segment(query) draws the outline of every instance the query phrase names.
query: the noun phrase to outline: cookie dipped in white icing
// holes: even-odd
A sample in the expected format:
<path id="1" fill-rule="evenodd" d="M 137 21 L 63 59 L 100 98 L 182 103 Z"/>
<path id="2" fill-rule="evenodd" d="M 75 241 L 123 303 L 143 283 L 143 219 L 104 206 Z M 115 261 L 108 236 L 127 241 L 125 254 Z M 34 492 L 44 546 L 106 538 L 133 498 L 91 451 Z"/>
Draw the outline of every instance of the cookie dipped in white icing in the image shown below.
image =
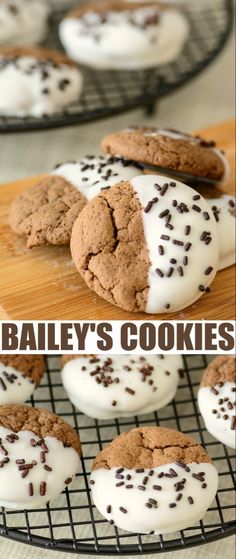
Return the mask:
<path id="1" fill-rule="evenodd" d="M 213 214 L 204 198 L 193 189 L 181 183 L 159 175 L 142 175 L 114 186 L 95 197 L 83 208 L 73 227 L 71 241 L 72 258 L 79 272 L 89 287 L 106 300 L 128 311 L 141 311 L 149 313 L 177 312 L 192 304 L 208 291 L 218 269 L 219 251 L 216 222 Z M 88 225 L 93 219 L 96 224 L 96 234 Z"/>
<path id="2" fill-rule="evenodd" d="M 49 15 L 51 10 L 47 1 L 41 0 L 2 0 L 0 3 L 0 45 L 33 45 L 42 41 L 46 33 Z"/>
<path id="3" fill-rule="evenodd" d="M 72 480 L 80 468 L 80 445 L 78 436 L 72 428 L 56 415 L 48 411 L 26 406 L 0 406 L 0 437 L 1 441 L 0 454 L 0 506 L 17 510 L 38 508 L 55 499 Z"/>
<path id="4" fill-rule="evenodd" d="M 106 69 L 120 69 L 124 70 L 150 68 L 154 66 L 170 62 L 178 57 L 186 41 L 189 28 L 187 18 L 180 12 L 173 8 L 149 2 L 149 4 L 131 4 L 127 2 L 106 2 L 96 3 L 72 10 L 60 24 L 59 31 L 61 41 L 68 55 L 74 60 L 95 68 Z"/>
<path id="5" fill-rule="evenodd" d="M 45 371 L 45 363 L 44 356 L 38 355 L 19 355 L 16 354 L 12 355 L 0 355 L 0 405 L 9 404 L 16 404 L 23 403 L 30 398 L 36 388 L 40 383 Z"/>
<path id="6" fill-rule="evenodd" d="M 236 449 L 236 381 L 235 356 L 221 356 L 214 359 L 205 371 L 203 375 L 198 394 L 198 405 L 208 431 L 215 439 L 232 448 Z"/>
<path id="7" fill-rule="evenodd" d="M 16 49 L 5 49 L 0 51 L 0 88 L 1 92 L 0 101 L 0 114 L 8 116 L 15 116 L 19 117 L 30 116 L 38 118 L 58 112 L 70 105 L 79 99 L 82 88 L 82 76 L 78 68 L 63 55 L 46 49 L 38 49 L 31 47 L 27 48 L 24 47 Z"/>
<path id="8" fill-rule="evenodd" d="M 128 532 L 164 534 L 184 529 L 197 524 L 203 517 L 207 509 L 211 504 L 216 494 L 218 483 L 218 476 L 217 471 L 206 452 L 200 445 L 189 436 L 171 429 L 156 427 L 142 427 L 121 435 L 97 455 L 93 464 L 90 481 L 93 500 L 98 510 L 110 523 Z"/>
<path id="9" fill-rule="evenodd" d="M 181 356 L 158 355 L 143 356 L 127 354 L 129 355 L 113 355 L 109 357 L 103 355 L 79 357 L 71 356 L 63 356 L 62 381 L 69 398 L 76 408 L 91 417 L 98 419 L 106 419 L 120 417 L 128 417 L 140 414 L 146 414 L 157 410 L 167 405 L 175 396 L 179 380 L 179 374 L 182 369 L 183 363 Z"/>
<path id="10" fill-rule="evenodd" d="M 201 177 L 201 188 L 205 178 L 212 181 L 209 186 L 209 195 L 215 182 L 223 182 L 228 179 L 230 170 L 228 161 L 223 151 L 219 148 L 214 140 L 206 139 L 198 135 L 193 135 L 177 130 L 168 128 L 144 127 L 133 126 L 122 130 L 113 132 L 109 134 L 102 139 L 101 146 L 104 151 L 115 156 L 118 152 L 123 157 L 128 157 L 146 166 L 161 168 L 168 171 L 170 177 L 177 172 L 187 175 L 188 180 L 197 185 L 196 177 Z"/>
<path id="11" fill-rule="evenodd" d="M 120 182 L 129 180 L 134 177 L 140 174 L 140 166 L 136 163 L 119 157 L 98 155 L 87 155 L 81 161 L 69 162 L 60 164 L 53 170 L 51 174 L 63 177 L 68 182 L 83 194 L 87 200 L 89 200 L 96 196 L 99 192 L 112 186 Z"/>

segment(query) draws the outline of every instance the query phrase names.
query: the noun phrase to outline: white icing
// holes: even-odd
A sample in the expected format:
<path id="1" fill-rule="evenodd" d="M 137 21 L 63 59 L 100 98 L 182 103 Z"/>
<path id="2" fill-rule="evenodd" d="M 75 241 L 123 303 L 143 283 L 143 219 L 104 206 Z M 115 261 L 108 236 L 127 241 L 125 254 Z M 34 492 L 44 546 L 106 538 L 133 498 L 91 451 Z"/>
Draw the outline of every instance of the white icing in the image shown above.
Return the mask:
<path id="1" fill-rule="evenodd" d="M 217 213 L 219 220 L 217 223 L 218 236 L 220 256 L 219 263 L 219 270 L 223 269 L 234 264 L 235 262 L 235 217 L 232 211 L 230 212 L 233 208 L 229 205 L 229 201 L 233 201 L 235 204 L 235 196 L 230 196 L 225 194 L 219 198 L 211 199 L 207 199 L 208 204 L 211 208 L 215 206 L 219 209 L 219 213 Z"/>
<path id="2" fill-rule="evenodd" d="M 46 32 L 48 19 L 50 11 L 48 4 L 42 0 L 13 0 L 5 0 L 0 2 L 0 44 L 26 45 L 31 44 L 35 44 L 41 41 L 44 37 Z"/>
<path id="3" fill-rule="evenodd" d="M 179 380 L 178 370 L 183 366 L 182 356 L 161 356 L 151 355 L 147 357 L 134 355 L 112 355 L 110 364 L 105 374 L 112 379 L 119 379 L 118 383 L 114 382 L 106 387 L 102 384 L 97 383 L 96 376 L 90 375 L 98 366 L 103 367 L 107 360 L 107 356 L 100 355 L 95 363 L 88 357 L 81 357 L 67 362 L 62 370 L 62 381 L 72 403 L 86 415 L 99 419 L 105 419 L 119 417 L 127 417 L 139 414 L 146 414 L 164 407 L 174 398 Z M 144 382 L 140 370 L 149 366 L 154 367 Z M 134 391 L 132 395 L 125 390 L 126 386 Z M 116 405 L 111 404 L 115 401 Z"/>
<path id="4" fill-rule="evenodd" d="M 82 76 L 78 69 L 64 64 L 55 65 L 50 62 L 40 62 L 32 56 L 21 56 L 16 62 L 12 61 L 5 64 L 4 57 L 0 55 L 0 114 L 22 116 L 30 115 L 35 117 L 39 117 L 45 114 L 51 114 L 62 109 L 74 102 L 78 99 L 82 89 Z M 64 87 L 59 86 L 63 80 L 69 80 Z M 46 71 L 47 77 L 44 76 Z"/>
<path id="5" fill-rule="evenodd" d="M 121 475 L 124 475 L 125 486 L 115 487 L 121 480 L 115 477 L 118 468 L 106 469 L 99 469 L 92 472 L 91 479 L 95 483 L 91 485 L 91 489 L 94 502 L 101 514 L 108 520 L 113 520 L 116 526 L 129 532 L 148 533 L 153 531 L 157 534 L 162 534 L 177 531 L 194 525 L 202 519 L 206 511 L 211 504 L 217 491 L 218 483 L 218 476 L 216 468 L 211 463 L 188 464 L 189 472 L 173 463 L 162 466 L 156 467 L 152 476 L 148 476 L 150 470 L 146 470 L 142 473 L 137 473 L 133 470 L 124 469 Z M 168 473 L 171 467 L 178 475 L 171 478 L 167 477 L 157 478 L 161 472 Z M 205 472 L 204 479 L 208 487 L 202 488 L 203 482 L 191 477 L 201 472 Z M 174 484 L 184 478 L 186 479 L 184 488 L 177 492 Z M 147 490 L 143 491 L 138 489 L 146 475 L 149 479 L 145 486 Z M 150 499 L 157 501 L 157 507 L 153 504 L 151 509 L 145 505 Z M 176 502 L 176 497 L 179 493 L 183 493 L 180 501 Z M 162 490 L 154 490 L 153 485 L 161 486 Z M 171 509 L 168 505 L 175 502 L 177 506 Z M 126 508 L 127 513 L 120 512 L 120 507 Z M 189 504 L 188 497 L 192 497 L 194 504 Z M 107 506 L 111 505 L 111 513 L 107 513 Z M 134 488 L 126 489 L 127 484 L 132 484 Z M 125 479 L 128 474 L 132 476 L 130 480 Z"/>
<path id="6" fill-rule="evenodd" d="M 140 7 L 139 9 L 120 12 L 106 12 L 106 22 L 102 21 L 101 15 L 94 12 L 88 12 L 80 18 L 67 17 L 61 23 L 59 29 L 60 38 L 65 49 L 72 59 L 93 67 L 115 69 L 140 69 L 167 63 L 178 57 L 188 36 L 188 22 L 184 15 L 173 9 L 162 11 L 154 7 Z M 145 25 L 145 21 L 157 15 L 159 19 L 157 23 Z"/>
<path id="7" fill-rule="evenodd" d="M 35 388 L 35 383 L 29 378 L 19 371 L 14 368 L 10 366 L 5 366 L 0 361 L 0 405 L 9 404 L 18 404 L 23 403 L 30 398 Z"/>
<path id="8" fill-rule="evenodd" d="M 2 440 L 2 446 L 8 451 L 6 457 L 0 449 L 0 460 L 9 459 L 0 469 L 0 506 L 17 509 L 32 508 L 39 507 L 48 502 L 56 498 L 63 490 L 65 486 L 65 481 L 69 478 L 73 478 L 80 468 L 80 459 L 78 454 L 73 447 L 64 447 L 62 442 L 53 437 L 47 436 L 43 439 L 49 451 L 45 453 L 45 463 L 41 463 L 40 456 L 42 449 L 38 444 L 35 448 L 30 443 L 31 438 L 37 441 L 41 440 L 32 432 L 28 431 L 21 431 L 16 434 L 20 438 L 13 443 L 6 441 L 6 436 L 13 432 L 3 427 L 0 427 L 0 437 Z M 20 459 L 24 459 L 28 465 L 34 460 L 38 463 L 32 467 L 25 478 L 21 476 L 23 470 L 19 470 L 19 466 L 15 461 Z M 40 494 L 40 483 L 46 482 L 46 493 L 42 497 Z M 29 484 L 33 483 L 33 496 L 29 496 Z M 51 467 L 53 471 L 47 471 L 43 468 L 45 464 Z"/>
<path id="9" fill-rule="evenodd" d="M 212 436 L 224 444 L 232 448 L 236 448 L 236 430 L 231 428 L 232 417 L 236 415 L 236 410 L 235 406 L 236 402 L 236 392 L 232 392 L 232 388 L 236 388 L 236 383 L 230 382 L 225 382 L 222 387 L 217 384 L 214 388 L 217 390 L 218 394 L 216 394 L 212 391 L 210 386 L 201 386 L 198 393 L 198 402 L 199 408 L 204 420 L 207 429 Z M 219 403 L 219 399 L 229 398 L 228 399 L 230 408 L 232 404 L 232 410 L 228 408 L 228 402 Z M 216 409 L 217 413 L 211 411 Z M 225 420 L 224 416 L 228 416 Z"/>
<path id="10" fill-rule="evenodd" d="M 60 176 L 71 183 L 76 188 L 89 200 L 98 194 L 102 188 L 115 185 L 122 181 L 127 181 L 140 174 L 140 169 L 135 164 L 129 163 L 124 164 L 117 158 L 106 156 L 94 156 L 93 158 L 89 157 L 84 157 L 83 160 L 76 162 L 62 164 L 53 171 L 52 174 Z"/>
<path id="11" fill-rule="evenodd" d="M 155 175 L 134 177 L 130 182 L 140 201 L 142 208 L 142 217 L 147 247 L 151 264 L 148 276 L 148 293 L 146 311 L 148 313 L 171 312 L 180 310 L 190 305 L 202 296 L 203 292 L 198 288 L 202 284 L 206 289 L 212 282 L 218 269 L 219 253 L 216 222 L 213 215 L 203 197 L 195 201 L 192 197 L 199 194 L 191 188 L 175 180 L 171 181 L 166 177 Z M 171 212 L 171 223 L 175 229 L 171 230 L 166 227 L 166 219 L 158 216 L 167 209 Z M 172 205 L 173 198 L 179 203 L 185 203 L 190 211 L 181 214 Z M 176 187 L 169 186 L 167 191 L 162 197 L 154 186 L 156 183 L 162 187 L 165 183 L 169 184 L 174 181 Z M 204 231 L 210 232 L 211 242 L 207 244 L 199 239 Z M 149 202 L 157 196 L 159 202 L 155 203 L 147 214 L 144 210 Z M 185 228 L 188 224 L 192 227 L 189 235 L 185 235 Z M 181 246 L 173 244 L 173 239 L 185 243 Z M 160 255 L 158 251 L 158 246 L 163 246 L 164 254 Z M 166 276 L 170 268 L 174 268 L 171 278 Z M 193 204 L 200 207 L 200 213 L 192 209 Z M 203 218 L 203 212 L 208 212 L 209 217 L 207 221 Z M 168 235 L 170 239 L 165 241 L 161 239 L 161 235 Z M 213 267 L 212 271 L 207 276 L 205 272 L 208 267 Z M 181 278 L 178 270 L 181 266 L 184 274 Z M 163 274 L 160 278 L 155 269 L 160 269 Z M 184 259 L 187 255 L 189 264 L 184 265 Z M 190 249 L 186 251 L 186 243 L 191 243 Z M 172 258 L 177 260 L 176 264 L 169 263 Z M 167 309 L 166 305 L 170 305 Z"/>

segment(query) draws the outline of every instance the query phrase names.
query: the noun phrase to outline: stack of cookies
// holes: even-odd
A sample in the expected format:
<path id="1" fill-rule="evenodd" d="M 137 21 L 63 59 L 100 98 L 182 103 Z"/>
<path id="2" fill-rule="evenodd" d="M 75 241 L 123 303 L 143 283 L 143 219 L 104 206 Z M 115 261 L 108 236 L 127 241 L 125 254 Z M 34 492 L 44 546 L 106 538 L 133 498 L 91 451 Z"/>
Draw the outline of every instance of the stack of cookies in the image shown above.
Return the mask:
<path id="1" fill-rule="evenodd" d="M 218 473 L 210 457 L 202 446 L 188 435 L 165 427 L 147 426 L 122 433 L 97 454 L 93 462 L 90 480 L 91 493 L 96 507 L 109 523 L 130 532 L 163 534 L 184 529 L 199 522 L 214 499 L 218 486 Z M 32 407 L 23 403 L 31 394 L 45 372 L 44 357 L 38 356 L 2 355 L 0 361 L 0 506 L 17 510 L 38 508 L 55 499 L 73 480 L 80 467 L 82 449 L 77 432 L 61 418 L 48 410 Z M 180 378 L 184 375 L 182 358 L 178 356 L 159 355 L 145 356 L 128 354 L 121 356 L 86 355 L 82 356 L 68 355 L 62 357 L 62 381 L 69 398 L 77 409 L 90 417 L 101 420 L 147 414 L 165 407 L 174 399 Z M 235 406 L 236 382 L 234 357 L 216 357 L 204 372 L 198 394 L 199 407 L 208 430 L 216 439 L 235 449 L 235 435 L 236 423 Z"/>
<path id="2" fill-rule="evenodd" d="M 79 64 L 107 70 L 113 69 L 132 70 L 150 68 L 173 61 L 179 56 L 187 39 L 189 28 L 187 18 L 179 8 L 160 2 L 131 2 L 123 0 L 102 0 L 98 2 L 87 2 L 73 9 L 62 19 L 58 30 L 62 45 L 67 54 L 35 46 L 43 41 L 47 33 L 50 34 L 50 16 L 53 9 L 68 8 L 76 3 L 71 0 L 4 0 L 0 5 L 0 115 L 8 116 L 44 118 L 62 110 L 79 100 L 82 91 L 83 77 Z"/>
<path id="3" fill-rule="evenodd" d="M 102 140 L 101 146 L 106 155 L 87 155 L 81 160 L 60 164 L 38 184 L 28 189 L 17 197 L 13 203 L 10 214 L 10 224 L 14 232 L 26 237 L 28 248 L 46 244 L 65 245 L 70 243 L 72 258 L 79 273 L 89 287 L 108 302 L 128 311 L 141 311 L 152 314 L 176 312 L 187 307 L 209 292 L 217 271 L 233 264 L 235 260 L 235 198 L 224 193 L 220 185 L 227 180 L 229 170 L 227 160 L 223 152 L 211 141 L 174 130 L 143 127 L 130 127 L 122 131 L 110 134 Z M 188 185 L 194 183 L 195 189 Z"/>

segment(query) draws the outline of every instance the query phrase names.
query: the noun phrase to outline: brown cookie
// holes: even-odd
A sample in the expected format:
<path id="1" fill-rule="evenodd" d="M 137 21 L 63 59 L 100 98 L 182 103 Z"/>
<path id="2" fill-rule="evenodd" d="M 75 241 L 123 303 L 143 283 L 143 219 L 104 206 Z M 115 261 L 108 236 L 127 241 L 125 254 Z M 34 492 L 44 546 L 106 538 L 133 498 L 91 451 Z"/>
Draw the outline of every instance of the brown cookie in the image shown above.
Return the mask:
<path id="1" fill-rule="evenodd" d="M 208 386 L 213 387 L 219 383 L 232 382 L 236 382 L 236 358 L 233 356 L 218 356 L 211 362 L 205 370 L 202 377 L 201 382 L 201 386 Z"/>
<path id="2" fill-rule="evenodd" d="M 115 11 L 116 12 L 130 11 L 134 11 L 141 8 L 153 7 L 157 8 L 162 11 L 168 9 L 167 5 L 163 5 L 163 3 L 159 2 L 132 2 L 120 0 L 101 0 L 97 2 L 87 2 L 78 7 L 74 8 L 68 13 L 66 17 L 73 18 L 79 18 L 89 12 L 93 12 L 99 14 Z"/>
<path id="3" fill-rule="evenodd" d="M 7 60 L 16 60 L 24 56 L 30 56 L 35 57 L 38 61 L 43 62 L 52 62 L 56 65 L 64 64 L 72 67 L 76 67 L 76 64 L 67 57 L 64 53 L 51 49 L 41 47 L 27 46 L 9 46 L 7 47 L 0 47 L 0 56 Z"/>
<path id="4" fill-rule="evenodd" d="M 93 463 L 90 481 L 92 494 L 95 505 L 101 513 L 110 523 L 130 532 L 139 533 L 154 533 L 163 534 L 183 529 L 194 524 L 201 519 L 214 498 L 217 490 L 218 480 L 217 471 L 206 451 L 190 436 L 174 430 L 155 426 L 156 427 L 140 427 L 120 435 L 98 454 Z"/>
<path id="5" fill-rule="evenodd" d="M 198 393 L 198 405 L 207 430 L 212 436 L 223 444 L 235 449 L 236 445 L 236 379 L 236 357 L 230 356 L 219 356 L 214 359 L 204 371 Z"/>
<path id="6" fill-rule="evenodd" d="M 45 361 L 44 356 L 38 355 L 0 355 L 0 405 L 5 404 L 19 404 L 23 403 L 31 397 L 35 389 L 40 383 L 45 371 Z"/>
<path id="7" fill-rule="evenodd" d="M 86 204 L 86 199 L 81 192 L 77 190 L 68 182 L 63 178 L 59 176 L 50 175 L 37 185 L 31 187 L 17 197 L 14 201 L 11 208 L 9 222 L 13 231 L 19 235 L 27 237 L 27 245 L 30 249 L 35 246 L 44 244 L 61 245 L 69 244 L 73 224 L 82 209 Z"/>
<path id="8" fill-rule="evenodd" d="M 121 467 L 129 469 L 146 468 L 153 468 L 173 462 L 180 462 L 184 464 L 195 462 L 211 462 L 207 452 L 190 436 L 174 430 L 162 427 L 141 427 L 122 434 L 117 437 L 96 456 L 92 466 L 92 471 L 102 468 L 109 469 L 116 467 Z"/>
<path id="9" fill-rule="evenodd" d="M 133 160 L 146 165 L 157 166 L 162 168 L 181 172 L 196 176 L 217 180 L 223 180 L 226 172 L 226 161 L 222 152 L 217 149 L 214 141 L 207 141 L 199 137 L 189 135 L 175 130 L 146 127 L 132 127 L 125 130 L 109 134 L 102 140 L 101 147 L 107 153 L 114 155 L 118 154 L 124 157 L 132 158 Z"/>
<path id="10" fill-rule="evenodd" d="M 95 156 L 89 155 L 78 161 L 71 161 L 58 165 L 40 184 L 31 187 L 17 197 L 13 203 L 10 213 L 10 225 L 17 234 L 27 236 L 29 248 L 37 245 L 48 244 L 60 245 L 69 244 L 73 223 L 87 202 L 99 192 L 118 182 L 132 178 L 140 172 L 140 168 L 136 163 L 116 157 L 106 156 Z"/>
<path id="11" fill-rule="evenodd" d="M 193 190 L 182 184 L 157 175 L 143 175 L 128 182 L 123 182 L 101 193 L 87 204 L 76 221 L 72 231 L 71 246 L 72 257 L 77 268 L 89 288 L 108 301 L 128 311 L 142 311 L 150 313 L 156 313 L 181 310 L 195 301 L 208 290 L 218 267 L 218 244 L 215 220 L 205 200 Z M 201 254 L 201 263 L 199 266 L 199 254 Z M 155 247 L 152 245 L 155 237 Z"/>
<path id="12" fill-rule="evenodd" d="M 44 374 L 46 369 L 45 364 L 45 357 L 42 355 L 12 355 L 2 354 L 0 357 L 0 362 L 5 366 L 9 366 L 22 373 L 27 377 L 33 380 L 33 381 L 38 386 Z"/>
<path id="13" fill-rule="evenodd" d="M 0 464 L 0 506 L 11 508 L 16 510 L 38 508 L 55 499 L 73 479 L 80 468 L 81 447 L 79 437 L 72 427 L 55 414 L 45 409 L 41 409 L 23 405 L 2 405 L 0 409 L 0 437 L 1 441 Z"/>
<path id="14" fill-rule="evenodd" d="M 141 206 L 129 183 L 123 183 L 103 193 L 88 203 L 85 211 L 80 214 L 81 218 L 76 221 L 72 232 L 71 245 L 72 255 L 75 265 L 89 287 L 111 303 L 127 309 L 133 311 L 145 308 L 147 296 L 147 273 L 149 265 L 149 258 L 145 240 L 141 216 Z"/>
<path id="15" fill-rule="evenodd" d="M 20 431 L 31 431 L 38 437 L 44 438 L 47 437 L 53 437 L 62 442 L 65 447 L 73 447 L 81 456 L 81 447 L 79 437 L 73 428 L 61 418 L 55 414 L 45 409 L 35 408 L 25 405 L 5 405 L 0 407 L 0 426 L 4 427 L 16 433 Z"/>

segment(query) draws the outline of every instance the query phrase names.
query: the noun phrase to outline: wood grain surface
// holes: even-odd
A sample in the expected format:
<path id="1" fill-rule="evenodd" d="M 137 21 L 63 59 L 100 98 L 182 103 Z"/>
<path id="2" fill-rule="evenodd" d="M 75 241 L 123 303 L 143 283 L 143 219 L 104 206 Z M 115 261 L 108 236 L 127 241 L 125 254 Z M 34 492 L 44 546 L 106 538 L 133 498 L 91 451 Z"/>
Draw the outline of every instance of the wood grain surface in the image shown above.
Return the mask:
<path id="1" fill-rule="evenodd" d="M 197 302 L 183 311 L 166 315 L 149 315 L 142 313 L 130 313 L 113 306 L 101 299 L 88 289 L 74 268 L 69 249 L 64 247 L 46 247 L 27 250 L 25 240 L 13 234 L 8 224 L 8 213 L 10 205 L 15 196 L 29 186 L 38 182 L 39 176 L 0 186 L 0 265 L 1 269 L 0 278 L 0 319 L 29 320 L 115 320 L 146 319 L 168 320 L 172 319 L 181 320 L 233 320 L 235 315 L 234 307 L 235 277 L 234 265 L 219 272 L 212 285 L 211 293 L 205 295 Z M 231 165 L 231 173 L 229 181 L 223 188 L 230 193 L 234 193 L 235 160 L 234 131 L 234 123 L 230 121 L 198 132 L 208 139 L 215 139 L 221 148 L 225 150 Z"/>

